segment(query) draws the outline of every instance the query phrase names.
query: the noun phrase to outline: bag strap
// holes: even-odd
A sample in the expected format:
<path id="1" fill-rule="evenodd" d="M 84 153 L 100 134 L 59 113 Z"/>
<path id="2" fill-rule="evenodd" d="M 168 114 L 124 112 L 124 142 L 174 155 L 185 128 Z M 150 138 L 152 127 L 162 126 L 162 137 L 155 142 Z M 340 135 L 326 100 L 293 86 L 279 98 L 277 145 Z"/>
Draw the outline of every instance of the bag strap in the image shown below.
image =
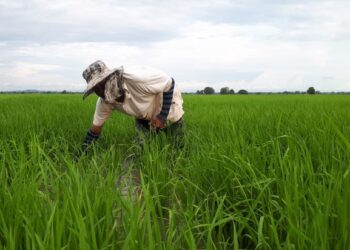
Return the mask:
<path id="1" fill-rule="evenodd" d="M 125 98 L 125 91 L 122 86 L 123 84 L 123 79 L 124 67 L 123 66 L 119 67 L 116 71 L 117 81 L 117 86 L 120 92 L 120 96 L 116 98 L 117 102 L 123 102 Z"/>

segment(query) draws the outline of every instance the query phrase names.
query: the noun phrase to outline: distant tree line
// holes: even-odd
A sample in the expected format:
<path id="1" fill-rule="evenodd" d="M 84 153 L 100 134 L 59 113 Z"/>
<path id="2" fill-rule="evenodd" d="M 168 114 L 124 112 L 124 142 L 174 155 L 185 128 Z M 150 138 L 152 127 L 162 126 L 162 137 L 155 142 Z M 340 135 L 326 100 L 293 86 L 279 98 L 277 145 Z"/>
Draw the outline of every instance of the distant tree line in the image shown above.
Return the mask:
<path id="1" fill-rule="evenodd" d="M 198 90 L 197 89 L 196 94 L 204 94 L 208 95 L 215 94 L 215 92 L 214 88 L 210 87 L 206 87 L 202 90 Z M 221 88 L 219 93 L 223 95 L 231 95 L 235 94 L 235 92 L 234 90 L 229 88 L 230 87 L 225 87 Z M 248 91 L 243 89 L 242 89 L 238 91 L 237 94 L 248 94 Z"/>
<path id="2" fill-rule="evenodd" d="M 316 90 L 314 87 L 309 87 L 305 92 L 301 91 L 293 91 L 273 92 L 250 92 L 253 94 L 308 94 L 310 95 L 319 94 L 322 92 Z M 213 87 L 206 87 L 202 90 L 198 90 L 197 89 L 196 94 L 202 94 L 209 95 L 214 94 L 216 93 Z M 225 95 L 230 95 L 235 94 L 235 90 L 228 88 L 230 87 L 223 87 L 218 94 Z M 326 92 L 323 94 L 350 94 L 350 92 Z M 245 95 L 249 93 L 246 89 L 242 89 L 237 92 L 237 94 Z"/>

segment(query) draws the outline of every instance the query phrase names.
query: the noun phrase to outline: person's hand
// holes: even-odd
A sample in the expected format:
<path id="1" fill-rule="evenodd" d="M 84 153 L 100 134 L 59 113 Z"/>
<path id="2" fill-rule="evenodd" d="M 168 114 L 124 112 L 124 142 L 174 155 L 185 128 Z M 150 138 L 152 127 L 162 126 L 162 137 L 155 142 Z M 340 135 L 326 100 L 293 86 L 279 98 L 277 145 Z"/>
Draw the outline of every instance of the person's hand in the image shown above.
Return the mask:
<path id="1" fill-rule="evenodd" d="M 165 122 L 164 124 L 163 120 L 158 117 L 152 120 L 151 121 L 151 126 L 156 129 L 163 129 L 165 126 Z"/>

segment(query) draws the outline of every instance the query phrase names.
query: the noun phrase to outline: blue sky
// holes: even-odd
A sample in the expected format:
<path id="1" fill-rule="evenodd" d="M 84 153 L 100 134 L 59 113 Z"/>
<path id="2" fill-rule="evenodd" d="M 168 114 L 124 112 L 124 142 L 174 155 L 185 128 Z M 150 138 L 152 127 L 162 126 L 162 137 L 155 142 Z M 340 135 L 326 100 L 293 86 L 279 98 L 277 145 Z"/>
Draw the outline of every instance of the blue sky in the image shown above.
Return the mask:
<path id="1" fill-rule="evenodd" d="M 221 87 L 228 86 L 236 90 L 244 88 L 253 91 L 305 90 L 311 85 L 322 91 L 350 91 L 350 74 L 348 58 L 350 54 L 350 1 L 291 1 L 255 0 L 229 1 L 223 0 L 211 1 L 177 0 L 161 1 L 63 0 L 58 1 L 44 0 L 0 0 L 0 91 L 26 89 L 83 91 L 86 83 L 80 74 L 90 63 L 98 59 L 103 60 L 110 68 L 131 64 L 149 65 L 159 68 L 173 76 L 183 91 L 196 91 L 210 85 L 218 91 Z"/>

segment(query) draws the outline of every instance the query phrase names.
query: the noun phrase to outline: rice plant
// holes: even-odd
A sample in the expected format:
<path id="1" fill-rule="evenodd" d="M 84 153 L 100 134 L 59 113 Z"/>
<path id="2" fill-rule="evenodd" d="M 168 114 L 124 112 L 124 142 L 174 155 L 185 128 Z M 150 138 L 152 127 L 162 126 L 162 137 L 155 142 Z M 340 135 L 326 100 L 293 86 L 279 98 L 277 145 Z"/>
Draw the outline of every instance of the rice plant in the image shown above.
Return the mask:
<path id="1" fill-rule="evenodd" d="M 83 103 L 80 95 L 0 95 L 0 249 L 350 249 L 350 197 L 347 193 L 350 189 L 350 96 L 297 96 L 260 95 L 236 96 L 185 96 L 186 143 L 183 149 L 175 148 L 170 139 L 161 134 L 149 139 L 141 151 L 133 144 L 134 120 L 116 112 L 106 124 L 101 138 L 91 147 L 86 155 L 78 155 L 82 140 L 91 123 L 96 99 L 92 98 Z M 137 197 L 122 195 L 117 183 L 118 176 L 138 173 L 139 179 Z M 126 167 L 126 159 L 132 159 Z"/>

